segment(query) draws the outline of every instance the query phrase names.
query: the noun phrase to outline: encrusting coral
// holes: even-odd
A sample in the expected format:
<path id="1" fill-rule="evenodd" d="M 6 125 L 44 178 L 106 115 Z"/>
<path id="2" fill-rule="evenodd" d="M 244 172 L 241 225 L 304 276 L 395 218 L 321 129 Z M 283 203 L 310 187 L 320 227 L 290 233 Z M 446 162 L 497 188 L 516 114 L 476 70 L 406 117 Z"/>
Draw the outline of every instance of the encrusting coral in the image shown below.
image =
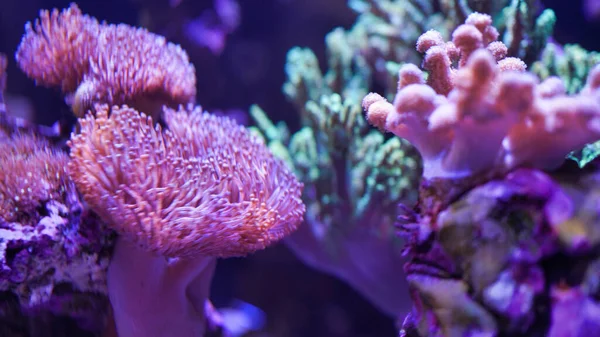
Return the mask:
<path id="1" fill-rule="evenodd" d="M 213 116 L 191 107 L 165 111 L 166 131 L 156 125 L 152 119 L 127 106 L 110 108 L 105 105 L 96 108 L 96 116 L 90 115 L 80 121 L 81 133 L 73 135 L 70 143 L 72 160 L 69 164 L 70 172 L 84 198 L 95 211 L 120 234 L 108 271 L 108 289 L 115 316 L 117 330 L 121 336 L 199 336 L 205 331 L 204 310 L 216 257 L 240 256 L 262 249 L 293 231 L 301 222 L 305 209 L 301 199 L 302 186 L 283 162 L 273 156 L 262 141 L 228 118 Z"/>
<path id="2" fill-rule="evenodd" d="M 398 92 L 392 104 L 373 92 L 364 97 L 363 103 L 370 123 L 407 140 L 417 148 L 423 159 L 424 168 L 418 204 L 413 208 L 403 206 L 397 225 L 407 242 L 404 253 L 409 260 L 405 267 L 414 305 L 413 311 L 405 318 L 400 335 L 413 337 L 424 336 L 581 336 L 597 330 L 600 324 L 595 313 L 600 307 L 597 301 L 598 219 L 597 196 L 598 182 L 597 173 L 578 171 L 564 162 L 567 154 L 600 137 L 600 64 L 591 70 L 584 88 L 577 94 L 569 95 L 563 82 L 558 77 L 550 77 L 541 82 L 533 75 L 525 71 L 525 64 L 517 59 L 504 58 L 506 48 L 495 40 L 490 16 L 474 13 L 454 31 L 452 42 L 444 42 L 438 33 L 430 31 L 421 36 L 416 48 L 425 53 L 424 65 L 428 76 L 415 65 L 403 65 L 400 70 Z"/>
<path id="3" fill-rule="evenodd" d="M 72 3 L 69 8 L 62 10 L 41 10 L 39 19 L 34 24 L 28 23 L 23 37 L 16 54 L 17 63 L 25 73 L 39 84 L 50 87 L 60 87 L 65 94 L 76 116 L 81 117 L 97 103 L 116 104 L 127 104 L 147 113 L 157 119 L 164 104 L 173 106 L 193 102 L 196 94 L 196 80 L 194 66 L 190 64 L 186 52 L 177 45 L 167 42 L 164 37 L 149 32 L 142 28 L 137 28 L 122 24 L 99 23 L 95 18 L 82 14 L 78 6 Z"/>
<path id="4" fill-rule="evenodd" d="M 105 273 L 109 260 L 109 250 L 103 246 L 109 243 L 110 232 L 86 213 L 73 183 L 66 170 L 68 156 L 36 136 L 17 134 L 0 142 L 0 214 L 0 236 L 3 240 L 0 244 L 0 290 L 10 290 L 16 293 L 24 307 L 31 307 L 47 303 L 52 295 L 54 287 L 62 283 L 69 284 L 77 291 L 106 293 L 106 282 Z"/>
<path id="5" fill-rule="evenodd" d="M 566 182 L 556 181 L 546 173 L 530 169 L 516 169 L 500 179 L 495 179 L 473 188 L 433 218 L 418 215 L 400 222 L 409 240 L 407 251 L 412 260 L 406 267 L 416 309 L 405 320 L 402 336 L 461 336 L 478 334 L 493 336 L 582 336 L 600 329 L 597 312 L 600 307 L 597 301 L 598 229 L 598 207 L 594 205 L 598 195 L 598 173 L 584 175 Z"/>

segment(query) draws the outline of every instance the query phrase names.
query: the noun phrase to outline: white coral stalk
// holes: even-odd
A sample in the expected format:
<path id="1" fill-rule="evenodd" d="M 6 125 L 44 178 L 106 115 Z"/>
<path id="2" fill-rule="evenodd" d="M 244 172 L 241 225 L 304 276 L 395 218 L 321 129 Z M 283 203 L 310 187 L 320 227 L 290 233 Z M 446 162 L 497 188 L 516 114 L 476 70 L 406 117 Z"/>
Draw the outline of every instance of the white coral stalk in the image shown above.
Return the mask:
<path id="1" fill-rule="evenodd" d="M 192 337 L 203 336 L 206 324 L 204 307 L 209 295 L 210 285 L 216 262 L 215 257 L 199 257 L 191 259 L 174 258 L 170 259 L 151 253 L 123 239 L 119 239 L 116 245 L 113 257 L 109 266 L 107 275 L 109 298 L 112 305 L 116 327 L 120 336 L 171 336 Z"/>

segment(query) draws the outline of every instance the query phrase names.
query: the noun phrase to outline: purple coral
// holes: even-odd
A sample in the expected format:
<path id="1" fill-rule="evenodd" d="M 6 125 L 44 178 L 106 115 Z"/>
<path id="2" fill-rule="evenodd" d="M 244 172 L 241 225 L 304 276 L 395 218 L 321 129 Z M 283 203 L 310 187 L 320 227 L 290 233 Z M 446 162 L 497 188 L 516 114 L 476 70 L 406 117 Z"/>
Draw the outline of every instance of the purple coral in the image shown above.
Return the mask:
<path id="1" fill-rule="evenodd" d="M 590 314 L 598 305 L 596 299 L 597 261 L 599 257 L 595 250 L 599 242 L 597 232 L 598 221 L 588 217 L 599 214 L 597 208 L 590 213 L 585 204 L 576 205 L 572 199 L 595 200 L 599 185 L 588 177 L 562 186 L 546 174 L 535 170 L 521 169 L 510 173 L 502 179 L 493 180 L 474 188 L 432 218 L 419 216 L 401 224 L 404 234 L 409 238 L 406 253 L 410 259 L 406 268 L 412 296 L 415 301 L 415 309 L 405 322 L 403 334 L 419 336 L 462 336 L 482 334 L 492 336 L 566 336 L 579 336 L 591 326 L 597 326 L 600 322 L 597 317 Z M 581 237 L 562 234 L 574 232 L 589 238 L 582 244 Z M 573 322 L 567 327 L 562 321 Z M 569 313 L 567 306 L 574 308 Z"/>

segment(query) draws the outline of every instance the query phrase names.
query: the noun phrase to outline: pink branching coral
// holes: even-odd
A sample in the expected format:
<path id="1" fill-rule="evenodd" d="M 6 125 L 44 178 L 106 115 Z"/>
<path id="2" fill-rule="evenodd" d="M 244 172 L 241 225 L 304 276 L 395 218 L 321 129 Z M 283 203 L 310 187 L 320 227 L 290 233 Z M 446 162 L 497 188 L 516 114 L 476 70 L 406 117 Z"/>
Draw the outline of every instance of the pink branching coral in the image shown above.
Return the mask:
<path id="1" fill-rule="evenodd" d="M 452 42 L 443 42 L 436 32 L 430 31 L 421 36 L 417 48 L 425 53 L 424 68 L 429 72 L 426 82 L 423 72 L 410 63 L 401 67 L 398 92 L 392 105 L 379 95 L 372 92 L 364 98 L 363 105 L 371 124 L 408 140 L 419 150 L 424 162 L 424 178 L 438 177 L 457 178 L 493 171 L 505 171 L 520 166 L 529 166 L 539 168 L 552 168 L 561 164 L 567 154 L 600 137 L 600 65 L 590 73 L 586 87 L 576 96 L 567 96 L 563 82 L 556 78 L 549 78 L 541 83 L 531 74 L 524 72 L 524 64 L 516 58 L 505 58 L 506 48 L 501 42 L 493 41 L 497 36 L 488 15 L 474 13 L 469 16 L 466 22 L 454 31 Z"/>
<path id="2" fill-rule="evenodd" d="M 42 10 L 38 21 L 26 24 L 26 31 L 16 54 L 17 61 L 22 70 L 39 84 L 51 87 L 60 87 L 67 96 L 76 115 L 82 116 L 97 103 L 120 104 L 127 104 L 152 114 L 164 104 L 174 105 L 193 102 L 196 91 L 195 68 L 190 64 L 186 52 L 177 45 L 167 42 L 164 37 L 151 33 L 144 29 L 121 24 L 116 25 L 112 24 L 100 23 L 94 18 L 83 14 L 73 3 L 70 7 L 60 12 L 56 9 L 52 11 Z"/>
<path id="3" fill-rule="evenodd" d="M 214 266 L 214 258 L 244 255 L 266 247 L 296 229 L 302 220 L 305 208 L 301 200 L 302 186 L 283 162 L 275 158 L 262 141 L 228 118 L 212 116 L 196 108 L 165 109 L 164 117 L 168 129 L 164 130 L 150 118 L 127 106 L 110 108 L 105 105 L 96 108 L 96 116 L 89 115 L 80 121 L 81 133 L 73 135 L 70 143 L 72 160 L 69 164 L 70 173 L 90 207 L 114 227 L 121 236 L 109 268 L 109 293 L 119 334 L 125 336 L 198 336 L 204 328 L 204 307 Z M 147 286 L 140 290 L 139 282 Z"/>

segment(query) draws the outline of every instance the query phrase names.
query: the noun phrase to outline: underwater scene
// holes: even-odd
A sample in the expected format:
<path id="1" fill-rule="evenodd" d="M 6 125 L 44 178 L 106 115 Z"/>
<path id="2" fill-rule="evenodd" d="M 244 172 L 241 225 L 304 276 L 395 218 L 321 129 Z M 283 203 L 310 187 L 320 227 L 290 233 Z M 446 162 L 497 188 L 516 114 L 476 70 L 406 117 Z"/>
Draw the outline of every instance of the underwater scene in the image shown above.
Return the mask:
<path id="1" fill-rule="evenodd" d="M 600 0 L 76 0 L 0 0 L 0 337 L 600 337 Z"/>

